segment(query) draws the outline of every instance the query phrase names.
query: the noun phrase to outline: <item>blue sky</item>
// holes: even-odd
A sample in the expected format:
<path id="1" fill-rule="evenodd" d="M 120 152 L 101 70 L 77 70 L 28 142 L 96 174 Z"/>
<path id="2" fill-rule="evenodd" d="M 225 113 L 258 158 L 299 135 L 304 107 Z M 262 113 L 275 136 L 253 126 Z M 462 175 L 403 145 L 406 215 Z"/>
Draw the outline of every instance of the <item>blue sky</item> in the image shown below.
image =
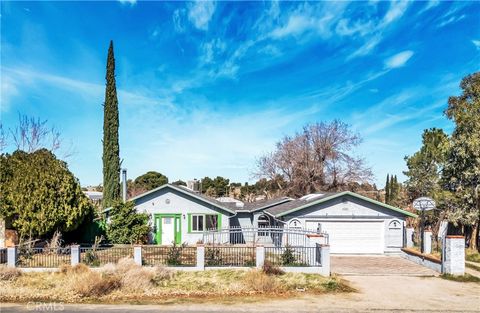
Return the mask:
<path id="1" fill-rule="evenodd" d="M 405 168 L 403 157 L 419 150 L 423 128 L 438 127 L 451 131 L 452 125 L 442 114 L 449 95 L 459 94 L 459 82 L 464 75 L 480 70 L 480 2 L 308 2 L 112 2 L 1 2 L 1 122 L 7 129 L 15 124 L 19 113 L 47 119 L 62 132 L 65 147 L 73 146 L 76 153 L 67 159 L 70 168 L 84 185 L 102 183 L 102 130 L 106 56 L 110 38 L 114 40 L 120 116 L 120 137 L 121 157 L 132 178 L 150 170 L 162 172 L 172 180 L 221 175 L 240 182 L 250 181 L 256 158 L 273 149 L 276 141 L 301 129 L 303 124 L 340 118 L 365 138 L 357 153 L 365 157 L 374 172 L 377 184 L 383 186 L 387 172 L 400 175 Z"/>

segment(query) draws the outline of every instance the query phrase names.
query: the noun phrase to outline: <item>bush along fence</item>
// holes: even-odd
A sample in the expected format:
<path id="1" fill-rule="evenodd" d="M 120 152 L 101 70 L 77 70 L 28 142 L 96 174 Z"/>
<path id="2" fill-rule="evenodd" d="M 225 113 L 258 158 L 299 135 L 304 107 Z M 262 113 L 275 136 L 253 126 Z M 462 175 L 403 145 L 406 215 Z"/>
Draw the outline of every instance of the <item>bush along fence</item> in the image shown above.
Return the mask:
<path id="1" fill-rule="evenodd" d="M 7 249 L 6 262 L 8 267 L 18 267 L 25 270 L 36 269 L 56 269 L 63 265 L 74 265 L 82 263 L 92 267 L 98 267 L 110 263 L 115 263 L 122 258 L 131 257 L 138 265 L 147 266 L 166 266 L 181 270 L 201 270 L 231 268 L 262 268 L 266 261 L 287 271 L 314 273 L 330 276 L 330 260 L 329 245 L 318 245 L 309 247 L 227 246 L 198 245 L 194 246 L 177 245 L 171 246 L 122 246 L 86 248 L 75 245 L 69 247 L 52 249 L 44 248 L 37 248 L 26 250 L 13 247 Z"/>

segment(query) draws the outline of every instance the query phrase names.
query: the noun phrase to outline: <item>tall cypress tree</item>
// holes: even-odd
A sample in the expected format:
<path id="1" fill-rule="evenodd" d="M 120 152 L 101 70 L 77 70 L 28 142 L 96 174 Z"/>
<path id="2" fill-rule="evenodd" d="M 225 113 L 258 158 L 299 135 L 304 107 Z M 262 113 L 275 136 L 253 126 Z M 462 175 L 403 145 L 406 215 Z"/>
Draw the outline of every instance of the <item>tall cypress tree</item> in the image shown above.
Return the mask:
<path id="1" fill-rule="evenodd" d="M 398 187 L 397 176 L 395 175 L 390 177 L 390 185 L 389 192 L 390 190 L 389 204 L 393 205 L 397 199 L 398 197 Z"/>
<path id="2" fill-rule="evenodd" d="M 389 174 L 387 174 L 385 189 L 385 203 L 388 204 L 390 199 L 390 183 Z"/>
<path id="3" fill-rule="evenodd" d="M 119 124 L 118 103 L 115 78 L 115 63 L 113 47 L 113 41 L 111 40 L 108 52 L 106 74 L 106 86 L 104 108 L 103 143 L 103 208 L 111 207 L 115 200 L 118 200 L 120 195 L 120 169 L 119 146 L 118 132 Z"/>

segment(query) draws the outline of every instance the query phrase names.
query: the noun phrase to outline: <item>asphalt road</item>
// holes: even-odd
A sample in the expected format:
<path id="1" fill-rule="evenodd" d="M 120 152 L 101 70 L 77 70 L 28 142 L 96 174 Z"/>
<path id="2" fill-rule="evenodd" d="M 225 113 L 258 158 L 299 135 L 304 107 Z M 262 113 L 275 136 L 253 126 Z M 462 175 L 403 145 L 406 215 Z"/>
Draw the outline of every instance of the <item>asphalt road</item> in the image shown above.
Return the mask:
<path id="1" fill-rule="evenodd" d="M 94 313 L 92 312 L 103 313 L 128 313 L 132 312 L 147 313 L 161 312 L 164 313 L 176 313 L 180 312 L 197 313 L 225 312 L 225 308 L 219 309 L 210 309 L 206 310 L 190 308 L 179 308 L 175 306 L 167 306 L 135 305 L 64 305 L 58 304 L 55 308 L 42 305 L 36 307 L 36 304 L 18 305 L 5 304 L 0 307 L 0 313 L 36 312 Z M 331 313 L 368 313 L 377 312 L 375 313 L 388 312 L 402 313 L 411 312 L 433 312 L 437 313 L 448 312 L 478 312 L 478 310 L 465 311 L 464 309 L 460 310 L 440 310 L 436 309 L 430 310 L 421 309 L 417 310 L 413 310 L 409 309 L 405 310 L 400 309 L 388 310 L 375 308 L 369 309 L 353 309 L 348 307 L 344 308 L 336 307 L 335 309 L 323 308 L 312 308 L 306 309 L 297 307 L 278 311 L 277 308 L 273 309 L 263 308 L 252 308 L 246 309 L 236 305 L 230 306 L 227 310 L 233 312 L 287 312 L 304 313 L 308 312 Z"/>

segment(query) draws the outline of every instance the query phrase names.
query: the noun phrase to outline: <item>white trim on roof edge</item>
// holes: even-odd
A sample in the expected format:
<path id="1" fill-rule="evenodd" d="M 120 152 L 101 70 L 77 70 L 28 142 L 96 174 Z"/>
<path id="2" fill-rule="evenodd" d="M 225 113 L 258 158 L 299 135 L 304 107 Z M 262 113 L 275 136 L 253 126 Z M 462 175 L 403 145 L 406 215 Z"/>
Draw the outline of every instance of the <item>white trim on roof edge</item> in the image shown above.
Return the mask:
<path id="1" fill-rule="evenodd" d="M 134 201 L 138 199 L 142 198 L 147 195 L 154 193 L 160 190 L 168 187 L 172 189 L 180 192 L 184 194 L 188 195 L 201 201 L 209 204 L 226 211 L 233 214 L 237 213 L 233 211 L 232 210 L 217 204 L 213 202 L 209 201 L 203 197 L 200 197 L 196 195 L 192 192 L 185 190 L 181 187 L 176 186 L 171 184 L 165 184 L 161 186 L 129 199 L 126 201 Z"/>

